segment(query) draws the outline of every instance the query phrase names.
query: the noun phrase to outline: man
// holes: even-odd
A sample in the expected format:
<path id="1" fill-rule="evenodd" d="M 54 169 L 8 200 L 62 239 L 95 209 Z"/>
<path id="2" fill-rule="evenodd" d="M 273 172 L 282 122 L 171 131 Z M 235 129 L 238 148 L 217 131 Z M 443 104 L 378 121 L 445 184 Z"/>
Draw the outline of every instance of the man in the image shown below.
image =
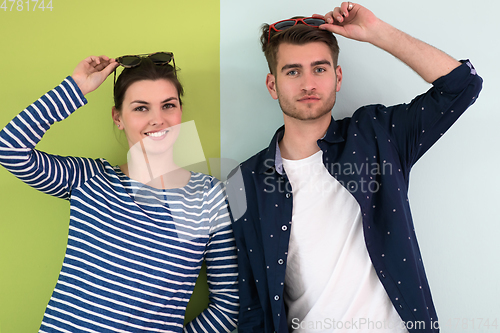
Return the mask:
<path id="1" fill-rule="evenodd" d="M 238 251 L 240 300 L 239 333 L 254 332 L 320 332 L 324 331 L 371 332 L 437 332 L 439 327 L 414 230 L 407 196 L 410 168 L 477 98 L 483 82 L 468 61 L 460 62 L 433 47 L 411 37 L 380 20 L 367 9 L 357 4 L 345 2 L 326 15 L 305 19 L 290 19 L 264 27 L 261 40 L 271 73 L 267 75 L 266 84 L 270 95 L 279 101 L 284 117 L 284 126 L 277 131 L 268 147 L 240 165 L 233 173 L 243 176 L 240 183 L 234 175 L 228 181 L 228 193 L 234 221 L 233 225 Z M 338 47 L 333 33 L 372 44 L 390 53 L 405 63 L 433 86 L 427 93 L 417 97 L 411 103 L 388 107 L 377 105 L 366 106 L 356 111 L 351 118 L 332 120 L 331 112 L 342 83 L 342 69 L 337 65 Z M 241 202 L 242 191 L 247 201 Z"/>

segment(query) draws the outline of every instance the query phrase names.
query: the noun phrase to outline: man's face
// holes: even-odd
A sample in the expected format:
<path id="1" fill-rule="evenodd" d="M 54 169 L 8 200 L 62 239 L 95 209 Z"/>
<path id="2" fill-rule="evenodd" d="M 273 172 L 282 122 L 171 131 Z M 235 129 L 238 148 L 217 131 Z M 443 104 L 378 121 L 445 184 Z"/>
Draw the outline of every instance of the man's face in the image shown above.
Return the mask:
<path id="1" fill-rule="evenodd" d="M 337 93 L 341 88 L 342 72 L 340 66 L 334 67 L 331 51 L 324 42 L 313 42 L 302 45 L 297 45 L 286 43 L 280 44 L 277 54 L 277 66 L 276 75 L 268 74 L 266 81 L 267 88 L 274 99 L 278 99 L 281 109 L 286 116 L 300 120 L 314 120 L 329 115 L 335 103 Z"/>

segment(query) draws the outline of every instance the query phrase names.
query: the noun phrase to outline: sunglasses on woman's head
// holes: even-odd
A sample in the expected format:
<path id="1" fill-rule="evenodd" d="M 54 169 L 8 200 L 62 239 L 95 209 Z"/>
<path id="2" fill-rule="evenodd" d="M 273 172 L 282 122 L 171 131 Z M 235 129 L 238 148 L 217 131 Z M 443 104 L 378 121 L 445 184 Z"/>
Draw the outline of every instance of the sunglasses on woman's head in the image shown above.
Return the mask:
<path id="1" fill-rule="evenodd" d="M 153 62 L 153 64 L 161 66 L 169 64 L 172 60 L 173 64 L 174 74 L 176 74 L 176 68 L 175 63 L 174 56 L 172 52 L 158 52 L 154 53 L 148 54 L 128 55 L 122 56 L 115 59 L 118 64 L 126 68 L 132 68 L 136 67 L 140 65 L 143 59 L 148 58 Z M 114 75 L 114 82 L 116 85 L 116 69 Z"/>
<path id="2" fill-rule="evenodd" d="M 288 19 L 279 21 L 274 23 L 269 26 L 269 30 L 268 41 L 269 43 L 271 36 L 271 29 L 277 32 L 283 31 L 300 23 L 313 27 L 318 27 L 321 25 L 326 23 L 325 19 L 310 17 L 306 17 L 308 18 L 304 18 Z"/>

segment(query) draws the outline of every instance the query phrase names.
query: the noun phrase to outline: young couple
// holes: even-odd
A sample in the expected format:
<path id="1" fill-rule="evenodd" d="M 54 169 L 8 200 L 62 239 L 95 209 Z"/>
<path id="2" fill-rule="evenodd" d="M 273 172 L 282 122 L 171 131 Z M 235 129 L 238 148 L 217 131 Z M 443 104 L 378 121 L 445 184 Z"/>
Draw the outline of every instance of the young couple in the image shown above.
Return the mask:
<path id="1" fill-rule="evenodd" d="M 19 114 L 0 133 L 0 163 L 17 177 L 37 189 L 70 201 L 71 209 L 67 250 L 61 272 L 43 319 L 40 332 L 230 332 L 238 325 L 239 332 L 265 332 L 312 331 L 306 323 L 331 318 L 345 323 L 360 317 L 394 322 L 433 321 L 436 317 L 416 240 L 406 196 L 410 168 L 477 97 L 482 84 L 469 61 L 458 62 L 442 52 L 399 31 L 379 19 L 361 5 L 346 2 L 324 16 L 281 21 L 263 28 L 262 45 L 271 70 L 265 82 L 272 97 L 279 100 L 286 125 L 278 130 L 269 147 L 243 163 L 234 173 L 243 177 L 245 203 L 241 204 L 240 188 L 232 185 L 242 182 L 233 177 L 227 184 L 230 209 L 221 183 L 213 177 L 184 170 L 175 165 L 172 152 L 181 121 L 183 89 L 176 76 L 172 53 L 161 52 L 145 56 L 128 56 L 112 59 L 105 56 L 84 59 L 71 76 Z M 387 51 L 410 66 L 434 87 L 407 105 L 363 107 L 351 117 L 336 122 L 330 115 L 342 82 L 342 69 L 337 63 L 338 47 L 333 33 L 370 43 Z M 98 87 L 120 64 L 125 67 L 115 84 L 112 117 L 117 127 L 125 132 L 130 148 L 127 165 L 112 166 L 104 159 L 65 157 L 40 152 L 33 148 L 54 122 L 63 120 L 87 102 L 84 96 Z M 210 306 L 184 328 L 184 313 L 203 261 L 207 263 Z M 346 174 L 332 166 L 367 163 L 391 163 L 393 174 Z M 363 180 L 378 185 L 375 191 L 359 191 Z M 269 185 L 285 182 L 287 191 L 272 191 Z M 394 325 L 392 332 L 404 331 L 401 325 Z M 434 331 L 429 325 L 424 331 Z"/>

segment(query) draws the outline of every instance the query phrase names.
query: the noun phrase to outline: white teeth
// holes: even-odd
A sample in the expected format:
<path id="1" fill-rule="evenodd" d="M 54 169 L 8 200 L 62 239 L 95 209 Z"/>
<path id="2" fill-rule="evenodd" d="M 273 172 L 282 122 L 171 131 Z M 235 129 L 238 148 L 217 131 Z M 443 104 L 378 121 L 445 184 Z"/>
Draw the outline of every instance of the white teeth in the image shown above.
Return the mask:
<path id="1" fill-rule="evenodd" d="M 160 137 L 167 133 L 168 132 L 166 129 L 165 131 L 153 132 L 146 133 L 146 135 L 154 137 Z"/>

